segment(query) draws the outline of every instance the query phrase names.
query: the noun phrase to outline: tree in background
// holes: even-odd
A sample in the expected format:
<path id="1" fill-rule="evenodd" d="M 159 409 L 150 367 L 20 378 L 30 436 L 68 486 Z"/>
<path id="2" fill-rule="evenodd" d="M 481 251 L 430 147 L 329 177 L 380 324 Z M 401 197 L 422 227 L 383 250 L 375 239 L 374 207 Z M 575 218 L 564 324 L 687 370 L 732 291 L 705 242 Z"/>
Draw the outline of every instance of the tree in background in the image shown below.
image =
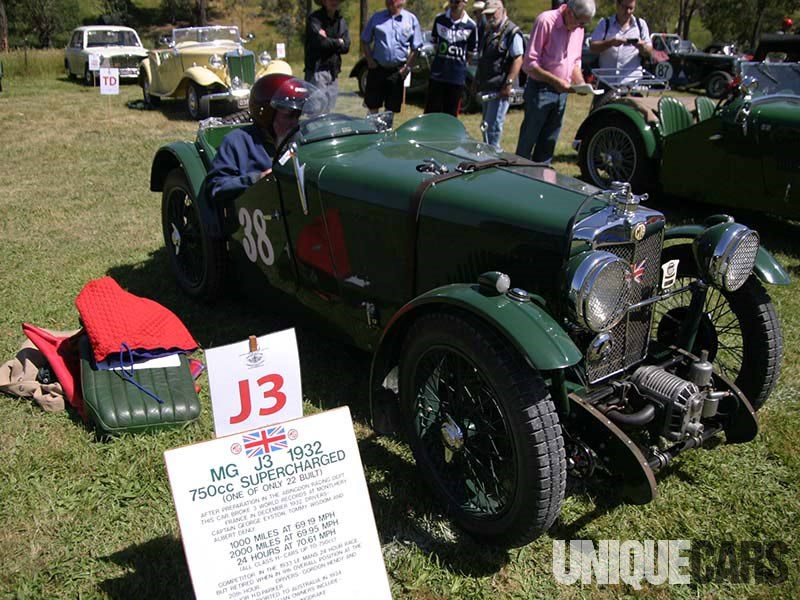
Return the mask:
<path id="1" fill-rule="evenodd" d="M 679 0 L 679 8 L 678 21 L 676 31 L 683 39 L 689 39 L 691 21 L 693 17 L 701 8 L 705 1 L 706 0 Z M 732 11 L 731 15 L 735 15 L 736 13 Z"/>
<path id="2" fill-rule="evenodd" d="M 35 45 L 44 48 L 50 48 L 55 44 L 60 45 L 65 43 L 71 29 L 79 24 L 79 9 L 78 0 L 5 0 L 6 14 L 9 26 L 9 39 L 26 44 L 36 40 Z"/>
<path id="3" fill-rule="evenodd" d="M 714 39 L 723 40 L 731 40 L 743 43 L 745 47 L 755 48 L 761 35 L 765 33 L 775 33 L 778 29 L 782 19 L 800 9 L 800 0 L 705 0 L 704 5 L 699 12 L 705 26 L 712 32 Z M 737 15 L 733 19 L 730 15 Z"/>
<path id="4" fill-rule="evenodd" d="M 7 52 L 9 48 L 8 40 L 9 32 L 7 15 L 5 5 L 5 0 L 0 0 L 0 51 Z"/>

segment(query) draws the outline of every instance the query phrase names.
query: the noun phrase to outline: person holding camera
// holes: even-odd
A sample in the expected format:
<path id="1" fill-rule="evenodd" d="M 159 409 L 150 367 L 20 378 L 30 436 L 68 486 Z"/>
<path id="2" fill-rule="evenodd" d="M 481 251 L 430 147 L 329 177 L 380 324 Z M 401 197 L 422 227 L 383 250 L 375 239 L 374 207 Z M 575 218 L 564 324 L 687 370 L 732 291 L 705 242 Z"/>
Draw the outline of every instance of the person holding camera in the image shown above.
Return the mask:
<path id="1" fill-rule="evenodd" d="M 618 69 L 618 75 L 634 77 L 641 74 L 642 64 L 642 58 L 648 58 L 652 52 L 649 29 L 646 22 L 633 14 L 636 7 L 636 0 L 616 0 L 616 13 L 600 20 L 592 33 L 590 44 L 590 48 L 593 53 L 599 55 L 599 68 L 604 69 Z"/>

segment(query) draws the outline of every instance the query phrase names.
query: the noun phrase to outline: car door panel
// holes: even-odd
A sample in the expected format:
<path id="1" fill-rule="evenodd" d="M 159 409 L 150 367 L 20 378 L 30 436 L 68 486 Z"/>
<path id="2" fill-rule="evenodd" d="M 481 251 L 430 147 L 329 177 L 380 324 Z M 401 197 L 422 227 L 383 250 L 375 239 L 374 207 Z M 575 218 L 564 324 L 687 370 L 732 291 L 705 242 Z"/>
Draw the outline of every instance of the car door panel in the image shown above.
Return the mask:
<path id="1" fill-rule="evenodd" d="M 246 266 L 243 272 L 255 273 L 260 272 L 274 289 L 290 294 L 295 294 L 296 282 L 293 261 L 287 242 L 286 230 L 283 221 L 280 187 L 275 177 L 270 176 L 262 179 L 255 184 L 233 201 L 227 220 L 235 228 L 231 237 L 230 251 L 232 258 L 237 264 Z"/>

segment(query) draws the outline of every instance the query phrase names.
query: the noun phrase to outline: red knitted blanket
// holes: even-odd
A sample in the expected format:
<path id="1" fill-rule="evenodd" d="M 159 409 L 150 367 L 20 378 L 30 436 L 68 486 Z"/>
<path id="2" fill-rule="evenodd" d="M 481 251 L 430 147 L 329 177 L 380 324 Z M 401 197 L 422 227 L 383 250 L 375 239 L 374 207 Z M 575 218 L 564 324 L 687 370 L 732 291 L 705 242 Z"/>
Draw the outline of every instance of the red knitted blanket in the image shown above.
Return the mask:
<path id="1" fill-rule="evenodd" d="M 75 302 L 94 353 L 95 360 L 99 362 L 109 357 L 117 357 L 125 344 L 131 351 L 194 351 L 197 347 L 197 343 L 177 316 L 167 308 L 152 300 L 134 295 L 124 290 L 110 277 L 104 277 L 87 283 L 78 295 Z"/>

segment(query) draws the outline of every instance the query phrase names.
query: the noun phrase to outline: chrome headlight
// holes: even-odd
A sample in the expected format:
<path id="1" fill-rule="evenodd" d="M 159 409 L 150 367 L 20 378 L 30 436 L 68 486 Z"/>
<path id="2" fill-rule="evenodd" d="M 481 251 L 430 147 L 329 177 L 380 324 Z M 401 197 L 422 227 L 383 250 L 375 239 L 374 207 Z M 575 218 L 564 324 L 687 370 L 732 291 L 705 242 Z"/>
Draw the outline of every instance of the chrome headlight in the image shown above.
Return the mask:
<path id="1" fill-rule="evenodd" d="M 271 56 L 268 52 L 264 51 L 259 54 L 259 62 L 262 66 L 266 67 L 272 60 Z"/>
<path id="2" fill-rule="evenodd" d="M 614 327 L 623 317 L 630 303 L 630 294 L 631 282 L 630 265 L 615 255 L 604 251 L 590 251 L 574 257 L 568 265 L 568 279 L 569 283 L 568 298 L 573 317 L 583 326 L 595 332 L 606 331 Z"/>
<path id="3" fill-rule="evenodd" d="M 215 54 L 210 57 L 209 62 L 210 66 L 215 69 L 222 69 L 224 64 L 222 59 L 219 55 Z"/>
<path id="4" fill-rule="evenodd" d="M 740 288 L 751 274 L 760 245 L 758 233 L 739 223 L 721 223 L 707 229 L 694 241 L 694 251 L 699 265 L 710 282 L 716 286 L 731 292 Z"/>

